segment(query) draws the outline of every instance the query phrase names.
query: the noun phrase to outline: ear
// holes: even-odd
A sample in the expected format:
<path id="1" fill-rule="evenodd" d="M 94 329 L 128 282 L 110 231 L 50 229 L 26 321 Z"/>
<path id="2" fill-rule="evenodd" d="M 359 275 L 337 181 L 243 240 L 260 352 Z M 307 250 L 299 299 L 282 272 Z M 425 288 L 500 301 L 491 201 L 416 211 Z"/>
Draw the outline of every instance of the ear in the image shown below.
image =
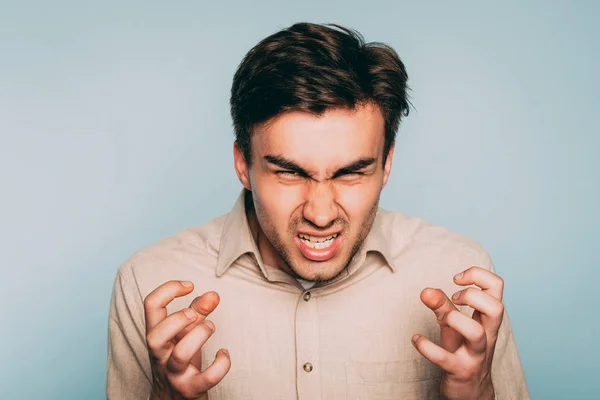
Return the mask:
<path id="1" fill-rule="evenodd" d="M 391 172 L 393 156 L 394 154 L 395 142 L 391 144 L 386 160 L 384 167 L 384 173 L 382 189 L 386 186 L 389 176 Z"/>
<path id="2" fill-rule="evenodd" d="M 234 167 L 239 180 L 242 184 L 247 190 L 252 190 L 250 181 L 249 172 L 249 166 L 236 140 L 234 144 L 233 152 L 234 154 Z"/>

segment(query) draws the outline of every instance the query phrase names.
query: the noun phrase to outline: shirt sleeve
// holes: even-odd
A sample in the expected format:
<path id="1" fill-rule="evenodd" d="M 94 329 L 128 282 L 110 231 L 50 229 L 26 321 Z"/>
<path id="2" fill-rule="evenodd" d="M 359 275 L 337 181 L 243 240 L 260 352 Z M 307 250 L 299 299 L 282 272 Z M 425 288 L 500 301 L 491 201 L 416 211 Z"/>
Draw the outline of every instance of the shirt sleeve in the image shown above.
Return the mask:
<path id="1" fill-rule="evenodd" d="M 136 283 L 131 268 L 124 266 L 119 271 L 115 280 L 110 305 L 108 331 L 108 347 L 107 370 L 106 392 L 108 400 L 135 399 L 147 399 L 151 391 L 151 370 L 148 351 L 145 338 L 145 326 L 142 296 Z"/>
<path id="2" fill-rule="evenodd" d="M 503 321 L 500 327 L 492 364 L 492 380 L 495 392 L 495 398 L 498 400 L 528 400 L 530 397 L 527 386 L 514 335 L 506 309 L 505 309 Z M 490 259 L 489 263 L 491 271 L 496 272 Z"/>
<path id="3" fill-rule="evenodd" d="M 495 391 L 496 399 L 501 400 L 526 400 L 530 399 L 521 362 L 519 356 L 514 335 L 506 311 L 504 317 L 500 330 L 498 339 L 496 345 L 492 367 L 492 380 Z"/>

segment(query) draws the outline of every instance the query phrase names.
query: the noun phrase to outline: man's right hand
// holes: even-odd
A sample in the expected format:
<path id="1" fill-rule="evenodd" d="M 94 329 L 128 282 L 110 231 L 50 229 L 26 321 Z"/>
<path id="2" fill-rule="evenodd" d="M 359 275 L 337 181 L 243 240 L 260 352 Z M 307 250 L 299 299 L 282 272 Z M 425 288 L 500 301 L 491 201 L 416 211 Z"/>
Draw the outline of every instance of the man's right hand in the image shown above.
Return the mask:
<path id="1" fill-rule="evenodd" d="M 207 391 L 220 382 L 229 371 L 231 362 L 228 351 L 222 348 L 217 352 L 215 360 L 206 370 L 202 371 L 202 358 L 200 349 L 216 329 L 214 324 L 205 318 L 219 305 L 219 295 L 215 292 L 208 292 L 194 299 L 189 307 L 167 316 L 166 306 L 174 299 L 188 294 L 193 290 L 193 283 L 184 281 L 169 281 L 158 287 L 145 298 L 144 303 L 146 322 L 146 339 L 149 350 L 153 377 L 153 383 L 151 399 L 156 400 L 195 399 L 208 400 Z"/>

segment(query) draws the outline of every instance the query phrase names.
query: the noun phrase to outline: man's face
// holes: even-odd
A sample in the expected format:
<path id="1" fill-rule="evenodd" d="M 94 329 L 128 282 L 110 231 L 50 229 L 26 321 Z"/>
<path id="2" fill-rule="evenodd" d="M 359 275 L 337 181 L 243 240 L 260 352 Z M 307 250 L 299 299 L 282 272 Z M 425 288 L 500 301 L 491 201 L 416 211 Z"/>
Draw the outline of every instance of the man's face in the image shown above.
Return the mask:
<path id="1" fill-rule="evenodd" d="M 285 270 L 302 279 L 313 281 L 326 281 L 334 278 L 343 271 L 366 237 L 373 223 L 381 191 L 387 181 L 391 167 L 393 146 L 383 167 L 384 121 L 378 106 L 368 104 L 352 110 L 344 109 L 328 110 L 321 116 L 299 111 L 287 112 L 254 129 L 251 140 L 252 163 L 249 169 L 238 147 L 234 151 L 236 171 L 244 186 L 252 192 L 258 228 L 259 249 L 265 264 Z"/>

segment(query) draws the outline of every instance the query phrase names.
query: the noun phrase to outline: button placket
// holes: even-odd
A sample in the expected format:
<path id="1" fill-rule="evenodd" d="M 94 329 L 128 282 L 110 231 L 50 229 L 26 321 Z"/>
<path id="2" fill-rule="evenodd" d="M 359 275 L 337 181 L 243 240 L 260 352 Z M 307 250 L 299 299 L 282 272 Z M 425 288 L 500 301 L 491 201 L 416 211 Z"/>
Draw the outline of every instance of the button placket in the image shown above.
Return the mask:
<path id="1" fill-rule="evenodd" d="M 319 366 L 319 339 L 318 316 L 317 302 L 314 293 L 308 291 L 302 294 L 297 304 L 296 315 L 296 339 L 297 373 L 297 391 L 299 400 L 316 400 L 320 399 L 321 393 L 321 386 Z"/>

